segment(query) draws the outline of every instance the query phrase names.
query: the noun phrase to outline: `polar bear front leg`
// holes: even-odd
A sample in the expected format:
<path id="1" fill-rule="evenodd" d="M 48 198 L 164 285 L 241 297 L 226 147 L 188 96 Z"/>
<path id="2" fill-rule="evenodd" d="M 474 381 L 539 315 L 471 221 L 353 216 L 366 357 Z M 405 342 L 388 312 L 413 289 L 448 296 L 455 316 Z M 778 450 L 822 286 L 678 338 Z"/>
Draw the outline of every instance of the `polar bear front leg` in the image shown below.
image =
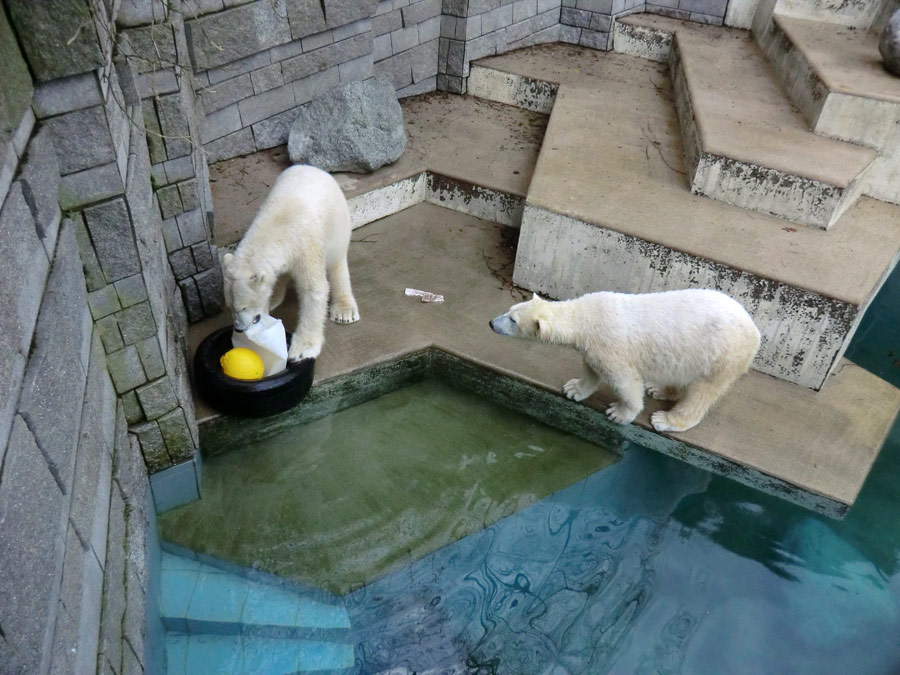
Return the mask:
<path id="1" fill-rule="evenodd" d="M 299 318 L 297 327 L 294 333 L 288 355 L 289 361 L 297 361 L 308 358 L 316 358 L 320 355 L 324 341 L 324 325 L 327 312 L 328 286 L 323 279 L 319 285 L 303 288 L 298 285 L 297 291 L 299 298 Z"/>
<path id="2" fill-rule="evenodd" d="M 569 380 L 563 386 L 563 391 L 568 398 L 577 401 L 582 401 L 586 399 L 598 389 L 600 383 L 600 379 L 596 372 L 585 361 L 583 364 L 583 373 L 582 377 Z"/>
<path id="3" fill-rule="evenodd" d="M 329 276 L 331 284 L 331 301 L 330 318 L 333 322 L 342 324 L 353 323 L 360 319 L 358 307 L 352 292 L 347 259 L 345 255 L 339 262 L 335 264 L 329 272 Z"/>
<path id="4" fill-rule="evenodd" d="M 618 399 L 608 406 L 606 412 L 607 417 L 612 421 L 619 424 L 630 424 L 643 408 L 644 386 L 643 380 L 637 372 L 631 371 L 622 373 L 610 378 L 609 384 Z"/>

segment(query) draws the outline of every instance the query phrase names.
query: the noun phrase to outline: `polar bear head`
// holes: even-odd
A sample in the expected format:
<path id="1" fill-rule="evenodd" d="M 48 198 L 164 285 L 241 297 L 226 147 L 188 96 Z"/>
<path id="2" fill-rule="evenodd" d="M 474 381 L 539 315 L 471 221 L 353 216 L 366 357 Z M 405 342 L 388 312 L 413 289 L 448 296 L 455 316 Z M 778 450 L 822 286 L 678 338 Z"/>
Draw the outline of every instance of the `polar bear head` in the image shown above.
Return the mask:
<path id="1" fill-rule="evenodd" d="M 490 325 L 493 331 L 501 335 L 536 340 L 545 340 L 549 329 L 549 319 L 551 303 L 534 294 L 532 299 L 512 306 L 506 313 L 491 320 Z"/>
<path id="2" fill-rule="evenodd" d="M 234 329 L 240 332 L 246 330 L 249 326 L 258 322 L 263 314 L 267 313 L 275 275 L 254 269 L 239 257 L 227 252 L 222 261 L 225 301 L 232 312 Z"/>

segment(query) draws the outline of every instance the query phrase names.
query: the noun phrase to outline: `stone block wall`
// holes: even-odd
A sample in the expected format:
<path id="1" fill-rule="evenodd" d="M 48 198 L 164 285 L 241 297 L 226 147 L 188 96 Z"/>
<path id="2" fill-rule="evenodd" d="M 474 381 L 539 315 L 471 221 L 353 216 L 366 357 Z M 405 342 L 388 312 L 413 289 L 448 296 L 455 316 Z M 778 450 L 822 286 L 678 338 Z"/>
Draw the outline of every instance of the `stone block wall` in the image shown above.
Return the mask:
<path id="1" fill-rule="evenodd" d="M 440 90 L 461 93 L 466 91 L 465 83 L 469 73 L 469 63 L 473 60 L 536 44 L 559 41 L 561 37 L 560 14 L 561 0 L 444 0 L 442 21 L 437 84 Z"/>
<path id="2" fill-rule="evenodd" d="M 117 19 L 119 48 L 134 76 L 134 89 L 141 102 L 139 125 L 143 127 L 149 150 L 152 183 L 156 194 L 165 247 L 189 321 L 194 322 L 218 313 L 223 305 L 221 274 L 210 239 L 212 227 L 212 200 L 209 188 L 207 156 L 199 141 L 201 119 L 194 91 L 196 86 L 191 70 L 182 11 L 173 3 L 132 1 L 122 3 Z"/>
<path id="3" fill-rule="evenodd" d="M 154 585 L 158 554 L 148 465 L 193 464 L 198 441 L 185 363 L 186 313 L 166 253 L 134 74 L 126 63 L 113 63 L 113 19 L 103 1 L 63 0 L 34 3 L 5 1 L 0 6 L 0 39 L 5 75 L 0 84 L 0 246 L 5 261 L 0 268 L 0 603 L 0 671 L 14 673 L 157 672 L 164 660 Z M 154 447 L 145 442 L 151 428 L 161 443 Z"/>
<path id="4" fill-rule="evenodd" d="M 373 38 L 373 57 L 375 72 L 393 83 L 399 98 L 434 91 L 437 87 L 439 41 L 441 30 L 441 0 L 382 0 L 378 3 L 372 20 Z"/>

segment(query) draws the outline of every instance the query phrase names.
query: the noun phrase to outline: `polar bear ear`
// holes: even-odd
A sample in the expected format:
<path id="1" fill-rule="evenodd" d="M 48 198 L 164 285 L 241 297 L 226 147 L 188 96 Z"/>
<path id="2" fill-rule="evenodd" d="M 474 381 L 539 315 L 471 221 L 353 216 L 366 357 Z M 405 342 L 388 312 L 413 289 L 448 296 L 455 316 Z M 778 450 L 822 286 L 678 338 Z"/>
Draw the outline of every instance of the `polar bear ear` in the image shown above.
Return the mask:
<path id="1" fill-rule="evenodd" d="M 532 301 L 537 302 L 543 302 L 543 298 L 540 297 L 537 293 L 533 293 Z"/>
<path id="2" fill-rule="evenodd" d="M 226 253 L 222 259 L 222 268 L 225 274 L 229 274 L 233 263 L 234 257 L 232 253 Z"/>

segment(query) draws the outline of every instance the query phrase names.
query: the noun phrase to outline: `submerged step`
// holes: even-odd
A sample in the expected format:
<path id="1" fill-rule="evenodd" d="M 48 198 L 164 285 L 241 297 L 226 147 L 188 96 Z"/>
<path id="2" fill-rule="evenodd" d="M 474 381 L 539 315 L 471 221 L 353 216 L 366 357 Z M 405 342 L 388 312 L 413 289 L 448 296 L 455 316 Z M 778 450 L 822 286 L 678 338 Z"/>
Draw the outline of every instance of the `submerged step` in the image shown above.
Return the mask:
<path id="1" fill-rule="evenodd" d="M 878 51 L 878 37 L 874 32 L 827 23 L 778 15 L 774 15 L 767 27 L 755 31 L 755 35 L 790 96 L 816 133 L 861 144 L 875 149 L 882 155 L 875 161 L 863 188 L 863 192 L 894 203 L 900 203 L 900 80 L 883 69 Z"/>
<path id="2" fill-rule="evenodd" d="M 195 559 L 163 552 L 161 569 L 161 617 L 167 630 L 195 634 L 235 635 L 239 634 L 274 637 L 339 638 L 345 635 L 350 626 L 347 610 L 338 599 L 328 602 L 309 597 L 288 586 L 262 582 Z"/>
<path id="3" fill-rule="evenodd" d="M 297 673 L 351 673 L 354 663 L 353 645 L 322 642 L 235 635 L 196 635 L 176 633 L 169 633 L 166 637 L 166 675 L 219 675 L 226 673 L 233 675 L 247 675 L 264 673 L 268 675 L 293 675 Z"/>
<path id="4" fill-rule="evenodd" d="M 619 34 L 644 35 L 670 36 L 670 70 L 693 192 L 735 205 L 803 224 L 829 228 L 857 198 L 862 187 L 862 177 L 877 154 L 872 150 L 821 136 L 809 131 L 802 116 L 786 97 L 771 70 L 747 31 L 704 26 L 653 15 L 635 15 L 616 21 L 626 27 Z M 634 39 L 624 41 L 625 48 L 636 44 Z"/>

